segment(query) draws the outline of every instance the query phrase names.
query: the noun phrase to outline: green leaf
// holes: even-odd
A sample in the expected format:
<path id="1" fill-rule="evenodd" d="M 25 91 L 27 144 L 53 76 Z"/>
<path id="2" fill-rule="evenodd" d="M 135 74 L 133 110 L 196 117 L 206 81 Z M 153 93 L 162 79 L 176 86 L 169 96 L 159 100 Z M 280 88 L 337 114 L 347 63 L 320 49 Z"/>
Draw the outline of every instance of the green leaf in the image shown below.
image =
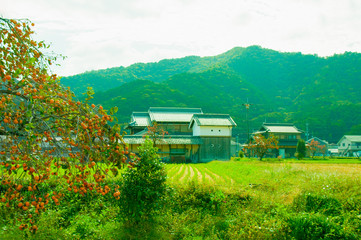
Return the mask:
<path id="1" fill-rule="evenodd" d="M 116 105 L 114 108 L 113 106 L 110 110 L 110 114 L 113 115 L 118 111 L 118 107 Z"/>
<path id="2" fill-rule="evenodd" d="M 33 64 L 36 60 L 36 58 L 29 58 L 27 62 L 29 64 Z"/>
<path id="3" fill-rule="evenodd" d="M 22 70 L 18 68 L 15 72 L 14 75 L 15 79 L 16 78 L 22 73 Z"/>

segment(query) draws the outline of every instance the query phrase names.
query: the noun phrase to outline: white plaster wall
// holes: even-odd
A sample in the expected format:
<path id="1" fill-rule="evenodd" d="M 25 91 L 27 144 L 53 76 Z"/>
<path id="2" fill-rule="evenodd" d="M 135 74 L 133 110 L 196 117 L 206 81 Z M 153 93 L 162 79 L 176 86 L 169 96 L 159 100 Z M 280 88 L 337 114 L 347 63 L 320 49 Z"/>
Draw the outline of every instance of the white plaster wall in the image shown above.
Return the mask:
<path id="1" fill-rule="evenodd" d="M 351 145 L 351 142 L 347 139 L 346 138 L 341 141 L 339 147 L 338 145 L 338 149 L 343 150 L 347 149 L 350 143 Z M 345 146 L 343 146 L 343 143 L 345 143 Z"/>
<path id="2" fill-rule="evenodd" d="M 231 127 L 225 126 L 199 126 L 196 124 L 194 124 L 193 127 L 193 136 L 231 136 Z"/>

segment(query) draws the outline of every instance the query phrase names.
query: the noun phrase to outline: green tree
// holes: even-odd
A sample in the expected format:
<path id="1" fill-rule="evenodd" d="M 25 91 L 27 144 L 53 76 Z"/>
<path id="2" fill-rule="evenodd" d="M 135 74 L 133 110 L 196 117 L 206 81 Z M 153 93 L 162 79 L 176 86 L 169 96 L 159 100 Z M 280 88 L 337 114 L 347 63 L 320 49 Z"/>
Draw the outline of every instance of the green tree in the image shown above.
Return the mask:
<path id="1" fill-rule="evenodd" d="M 361 124 L 357 124 L 359 125 L 355 125 L 351 127 L 351 128 L 347 133 L 347 135 L 361 135 Z"/>
<path id="2" fill-rule="evenodd" d="M 297 145 L 296 152 L 296 156 L 299 160 L 304 158 L 306 155 L 306 145 L 304 140 L 303 139 L 299 139 Z"/>
<path id="3" fill-rule="evenodd" d="M 164 164 L 160 162 L 160 158 L 157 153 L 158 149 L 153 146 L 153 142 L 147 138 L 144 143 L 139 148 L 139 158 L 131 164 L 123 175 L 123 179 L 120 185 L 120 207 L 122 216 L 128 223 L 128 227 L 132 227 L 139 224 L 144 220 L 150 220 L 153 218 L 154 214 L 160 205 L 159 203 L 166 190 L 166 173 L 164 168 Z"/>

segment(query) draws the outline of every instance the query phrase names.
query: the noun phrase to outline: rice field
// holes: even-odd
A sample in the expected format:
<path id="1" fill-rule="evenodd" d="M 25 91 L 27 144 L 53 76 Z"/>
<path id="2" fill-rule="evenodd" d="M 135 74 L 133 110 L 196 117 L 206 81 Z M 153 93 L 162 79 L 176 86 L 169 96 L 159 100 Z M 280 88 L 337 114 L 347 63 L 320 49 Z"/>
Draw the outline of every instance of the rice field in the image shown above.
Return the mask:
<path id="1" fill-rule="evenodd" d="M 213 186 L 229 192 L 245 192 L 254 196 L 269 198 L 274 198 L 269 200 L 273 200 L 279 202 L 292 202 L 293 198 L 302 192 L 317 192 L 330 191 L 334 194 L 352 193 L 359 194 L 358 186 L 361 179 L 361 163 L 352 163 L 348 164 L 342 163 L 315 163 L 311 162 L 307 163 L 283 162 L 261 162 L 257 160 L 245 160 L 243 161 L 230 161 L 226 162 L 220 161 L 215 161 L 203 164 L 167 164 L 166 169 L 168 176 L 168 183 L 175 186 L 186 185 L 191 182 L 202 185 Z"/>

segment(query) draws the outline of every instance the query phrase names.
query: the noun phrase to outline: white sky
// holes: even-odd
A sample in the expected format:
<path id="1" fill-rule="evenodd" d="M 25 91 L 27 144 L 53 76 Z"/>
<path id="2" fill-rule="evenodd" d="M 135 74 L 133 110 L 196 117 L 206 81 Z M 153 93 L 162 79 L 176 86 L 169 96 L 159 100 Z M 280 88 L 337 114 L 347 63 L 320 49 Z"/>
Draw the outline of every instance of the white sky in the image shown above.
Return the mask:
<path id="1" fill-rule="evenodd" d="M 328 56 L 346 51 L 361 52 L 361 0 L 0 0 L 0 16 L 7 18 L 29 18 L 35 25 L 36 39 L 52 44 L 51 50 L 67 57 L 55 71 L 59 75 L 67 76 L 93 70 L 129 65 L 139 62 L 153 62 L 168 58 L 176 58 L 190 55 L 207 56 L 217 55 L 237 46 L 244 47 L 256 45 L 284 52 L 300 52 Z"/>

